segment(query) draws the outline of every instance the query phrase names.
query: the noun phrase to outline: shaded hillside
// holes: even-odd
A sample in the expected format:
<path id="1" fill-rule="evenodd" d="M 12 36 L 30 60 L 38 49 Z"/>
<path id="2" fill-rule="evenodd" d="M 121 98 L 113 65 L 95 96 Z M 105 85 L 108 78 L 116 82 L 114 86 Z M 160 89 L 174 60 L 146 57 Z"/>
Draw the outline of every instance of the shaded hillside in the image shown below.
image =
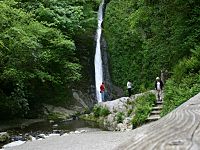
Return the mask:
<path id="1" fill-rule="evenodd" d="M 104 23 L 104 27 L 108 44 L 111 59 L 112 77 L 114 83 L 125 89 L 127 80 L 130 79 L 134 82 L 134 92 L 142 91 L 149 88 L 153 88 L 153 82 L 156 76 L 159 76 L 161 70 L 167 70 L 171 73 L 175 65 L 185 57 L 187 58 L 192 55 L 191 48 L 195 50 L 199 43 L 200 34 L 199 19 L 199 8 L 200 2 L 196 0 L 187 1 L 181 0 L 175 1 L 171 0 L 163 1 L 150 1 L 146 0 L 142 1 L 130 0 L 111 0 L 106 9 L 106 17 Z M 195 69 L 197 73 L 199 68 Z"/>

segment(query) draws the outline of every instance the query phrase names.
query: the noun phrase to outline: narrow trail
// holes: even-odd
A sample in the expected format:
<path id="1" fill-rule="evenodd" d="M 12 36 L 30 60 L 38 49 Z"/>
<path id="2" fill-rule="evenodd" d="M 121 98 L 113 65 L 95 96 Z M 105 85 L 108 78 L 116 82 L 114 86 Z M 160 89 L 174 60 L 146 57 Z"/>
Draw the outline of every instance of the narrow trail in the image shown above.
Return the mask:
<path id="1" fill-rule="evenodd" d="M 151 112 L 148 118 L 147 117 L 147 122 L 151 122 L 156 121 L 161 118 L 160 114 L 162 110 L 163 106 L 163 101 L 156 101 L 156 103 L 154 107 L 153 107 Z"/>

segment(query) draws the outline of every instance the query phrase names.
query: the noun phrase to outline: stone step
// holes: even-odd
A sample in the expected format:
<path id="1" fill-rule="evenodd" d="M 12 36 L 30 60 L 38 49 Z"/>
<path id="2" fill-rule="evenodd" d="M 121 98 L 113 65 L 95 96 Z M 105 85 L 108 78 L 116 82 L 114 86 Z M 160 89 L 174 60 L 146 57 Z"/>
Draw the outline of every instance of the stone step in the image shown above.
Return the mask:
<path id="1" fill-rule="evenodd" d="M 161 118 L 160 115 L 151 115 L 146 119 L 149 121 L 155 121 Z"/>
<path id="2" fill-rule="evenodd" d="M 156 101 L 156 104 L 163 104 L 163 101 Z"/>
<path id="3" fill-rule="evenodd" d="M 162 104 L 158 104 L 154 106 L 157 107 L 163 108 L 163 105 Z"/>
<path id="4" fill-rule="evenodd" d="M 156 106 L 152 108 L 152 112 L 154 110 L 161 110 L 163 108 L 161 104 L 160 106 Z"/>
<path id="5" fill-rule="evenodd" d="M 154 110 L 150 113 L 153 114 L 160 114 L 162 112 L 159 110 Z"/>

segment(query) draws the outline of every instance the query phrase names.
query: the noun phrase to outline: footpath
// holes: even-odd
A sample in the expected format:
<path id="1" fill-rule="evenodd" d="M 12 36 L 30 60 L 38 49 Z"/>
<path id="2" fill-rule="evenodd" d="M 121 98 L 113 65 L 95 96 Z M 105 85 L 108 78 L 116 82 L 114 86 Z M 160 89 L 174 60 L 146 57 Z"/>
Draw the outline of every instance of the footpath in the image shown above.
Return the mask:
<path id="1" fill-rule="evenodd" d="M 163 101 L 156 101 L 156 103 L 154 107 L 153 107 L 151 112 L 148 118 L 147 119 L 148 122 L 151 122 L 156 121 L 161 118 L 160 114 L 163 107 Z"/>
<path id="2" fill-rule="evenodd" d="M 200 150 L 200 93 L 195 96 L 170 113 L 162 118 L 156 121 L 152 122 L 130 131 L 124 132 L 111 132 L 105 131 L 91 132 L 80 134 L 71 134 L 64 136 L 57 136 L 48 138 L 44 140 L 39 141 L 27 142 L 24 144 L 11 148 L 5 150 Z"/>

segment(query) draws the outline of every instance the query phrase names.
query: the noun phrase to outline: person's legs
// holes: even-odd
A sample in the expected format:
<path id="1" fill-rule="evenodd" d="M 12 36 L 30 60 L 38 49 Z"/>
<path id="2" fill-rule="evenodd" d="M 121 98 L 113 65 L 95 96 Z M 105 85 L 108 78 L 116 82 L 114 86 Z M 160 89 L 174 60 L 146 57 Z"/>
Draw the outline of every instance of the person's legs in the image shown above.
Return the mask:
<path id="1" fill-rule="evenodd" d="M 157 101 L 160 101 L 161 98 L 160 91 L 161 90 L 157 90 Z"/>
<path id="2" fill-rule="evenodd" d="M 131 88 L 128 88 L 129 98 L 131 95 Z"/>
<path id="3" fill-rule="evenodd" d="M 103 101 L 104 103 L 104 92 L 101 92 L 102 103 Z"/>
<path id="4" fill-rule="evenodd" d="M 160 95 L 159 93 L 160 97 L 160 101 L 162 101 L 162 90 L 160 90 Z"/>

